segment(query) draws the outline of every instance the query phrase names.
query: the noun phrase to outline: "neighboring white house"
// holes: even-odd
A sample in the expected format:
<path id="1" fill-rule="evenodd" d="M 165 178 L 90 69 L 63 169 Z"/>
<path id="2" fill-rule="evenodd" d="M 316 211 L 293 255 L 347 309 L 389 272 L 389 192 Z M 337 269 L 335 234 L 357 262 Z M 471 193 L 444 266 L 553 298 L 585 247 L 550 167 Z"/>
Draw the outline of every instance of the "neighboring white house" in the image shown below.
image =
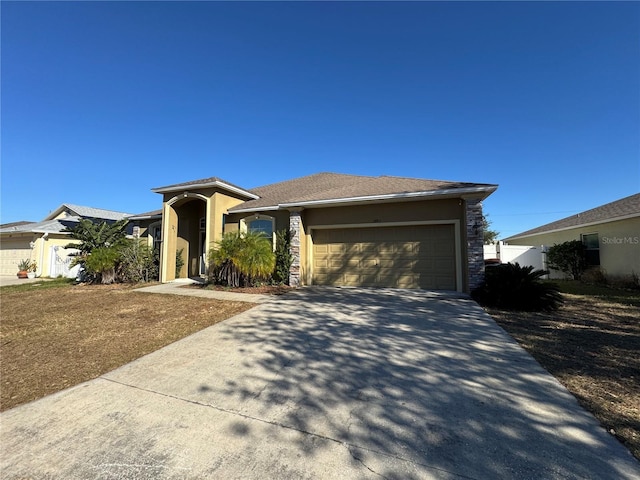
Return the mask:
<path id="1" fill-rule="evenodd" d="M 600 270 L 607 275 L 617 277 L 628 277 L 632 275 L 640 275 L 640 193 L 621 199 L 521 233 L 504 239 L 504 244 L 510 246 L 543 246 L 547 247 L 573 240 L 581 240 L 586 247 L 589 265 Z"/>
<path id="2" fill-rule="evenodd" d="M 74 277 L 76 272 L 69 267 L 72 258 L 68 256 L 76 250 L 64 247 L 74 242 L 65 230 L 76 225 L 80 219 L 85 218 L 101 221 L 116 221 L 131 216 L 125 213 L 69 204 L 63 204 L 39 222 L 22 222 L 0 225 L 0 275 L 16 275 L 18 262 L 24 259 L 35 261 L 37 265 L 36 275 L 44 277 L 55 277 L 59 276 Z"/>

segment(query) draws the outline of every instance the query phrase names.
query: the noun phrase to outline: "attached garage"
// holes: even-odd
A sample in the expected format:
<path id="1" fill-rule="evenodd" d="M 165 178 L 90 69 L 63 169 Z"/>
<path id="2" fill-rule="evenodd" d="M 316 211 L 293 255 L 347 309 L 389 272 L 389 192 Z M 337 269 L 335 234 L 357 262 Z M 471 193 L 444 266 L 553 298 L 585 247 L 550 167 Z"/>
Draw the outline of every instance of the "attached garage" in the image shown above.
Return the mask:
<path id="1" fill-rule="evenodd" d="M 1 241 L 0 246 L 0 275 L 16 275 L 18 271 L 18 263 L 22 260 L 31 258 L 30 238 L 8 238 Z"/>
<path id="2" fill-rule="evenodd" d="M 325 228 L 312 230 L 313 249 L 312 256 L 313 274 L 313 284 L 336 286 L 356 286 L 453 290 L 460 289 L 460 260 L 456 254 L 457 249 L 455 224 L 414 225 L 349 228 Z"/>

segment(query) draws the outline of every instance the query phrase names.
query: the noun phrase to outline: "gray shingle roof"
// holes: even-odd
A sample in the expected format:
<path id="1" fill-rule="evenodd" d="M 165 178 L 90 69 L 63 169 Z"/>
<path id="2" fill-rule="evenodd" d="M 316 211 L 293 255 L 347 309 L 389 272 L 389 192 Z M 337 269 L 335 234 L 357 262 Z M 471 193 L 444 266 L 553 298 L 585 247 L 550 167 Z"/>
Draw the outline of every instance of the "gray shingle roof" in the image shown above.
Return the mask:
<path id="1" fill-rule="evenodd" d="M 63 204 L 46 217 L 45 220 L 49 220 L 54 218 L 64 211 L 66 211 L 72 216 L 77 216 L 85 218 L 91 218 L 107 220 L 120 220 L 131 215 L 131 214 L 121 212 L 77 205 L 65 203 Z"/>
<path id="2" fill-rule="evenodd" d="M 385 195 L 417 193 L 424 192 L 435 192 L 447 190 L 480 188 L 490 190 L 495 189 L 497 185 L 420 179 L 388 176 L 375 177 L 341 174 L 325 172 L 298 178 L 251 189 L 253 193 L 257 194 L 260 198 L 248 201 L 230 209 L 230 212 L 242 210 L 276 207 L 282 204 L 291 204 L 307 202 L 347 199 Z"/>
<path id="3" fill-rule="evenodd" d="M 61 233 L 68 227 L 72 227 L 76 225 L 79 219 L 77 216 L 72 216 L 64 219 L 60 219 L 44 220 L 40 222 L 33 222 L 16 226 L 6 227 L 0 228 L 0 233 L 28 233 L 32 232 L 39 233 Z"/>
<path id="4" fill-rule="evenodd" d="M 67 227 L 72 227 L 76 225 L 81 218 L 89 218 L 93 219 L 114 221 L 121 220 L 130 216 L 130 214 L 115 211 L 75 205 L 71 204 L 63 204 L 52 212 L 43 220 L 39 222 L 15 222 L 19 225 L 13 224 L 5 225 L 0 228 L 0 233 L 26 233 L 30 232 L 43 233 L 60 233 Z M 66 212 L 66 217 L 57 219 L 53 218 L 61 214 L 62 212 Z"/>
<path id="5" fill-rule="evenodd" d="M 613 221 L 620 218 L 625 218 L 635 216 L 640 216 L 640 193 L 638 193 L 610 203 L 573 215 L 509 237 L 503 240 L 508 241 L 512 239 L 576 227 L 583 225 L 601 223 Z"/>
<path id="6" fill-rule="evenodd" d="M 148 219 L 152 217 L 157 217 L 162 215 L 162 209 L 158 209 L 158 210 L 151 211 L 138 214 L 130 216 L 128 220 L 141 220 Z"/>

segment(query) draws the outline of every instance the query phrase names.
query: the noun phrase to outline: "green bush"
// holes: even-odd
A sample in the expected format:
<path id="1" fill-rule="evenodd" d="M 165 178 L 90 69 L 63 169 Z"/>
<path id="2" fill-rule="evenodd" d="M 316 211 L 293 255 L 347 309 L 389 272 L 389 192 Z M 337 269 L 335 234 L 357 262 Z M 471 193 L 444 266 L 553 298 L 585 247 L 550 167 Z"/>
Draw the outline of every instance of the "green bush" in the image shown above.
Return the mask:
<path id="1" fill-rule="evenodd" d="M 93 249 L 92 252 L 85 257 L 85 268 L 92 278 L 99 279 L 102 284 L 112 284 L 116 279 L 116 267 L 120 258 L 120 253 L 118 247 L 99 247 Z"/>
<path id="2" fill-rule="evenodd" d="M 120 249 L 120 259 L 117 272 L 118 277 L 121 281 L 134 283 L 141 282 L 147 282 L 157 280 L 159 275 L 159 258 L 158 253 L 153 251 L 144 240 L 129 240 L 127 244 Z"/>
<path id="3" fill-rule="evenodd" d="M 293 257 L 290 252 L 291 238 L 291 233 L 290 229 L 284 229 L 276 232 L 275 264 L 275 268 L 272 276 L 275 283 L 282 284 L 288 284 L 289 280 L 290 268 L 293 261 Z"/>
<path id="4" fill-rule="evenodd" d="M 490 267 L 486 269 L 484 283 L 472 292 L 472 296 L 480 305 L 511 310 L 536 311 L 550 311 L 555 310 L 564 302 L 556 284 L 541 281 L 541 277 L 549 273 L 542 270 L 535 270 L 530 266 L 522 267 L 517 263 L 513 264 L 509 263 Z"/>
<path id="5" fill-rule="evenodd" d="M 215 248 L 210 250 L 209 257 L 209 282 L 225 285 L 230 287 L 251 286 L 262 280 L 267 280 L 275 268 L 275 257 L 271 242 L 262 234 L 258 232 L 249 232 L 245 233 L 235 232 L 230 232 L 223 235 L 222 239 L 215 244 Z"/>
<path id="6" fill-rule="evenodd" d="M 175 274 L 175 278 L 179 278 L 181 270 L 184 265 L 185 262 L 183 257 L 183 253 L 184 249 L 182 248 L 176 251 L 176 261 Z"/>
<path id="7" fill-rule="evenodd" d="M 551 246 L 547 253 L 547 266 L 552 269 L 561 271 L 567 275 L 571 275 L 574 280 L 579 280 L 587 267 L 587 264 L 584 244 L 579 240 L 565 242 Z"/>

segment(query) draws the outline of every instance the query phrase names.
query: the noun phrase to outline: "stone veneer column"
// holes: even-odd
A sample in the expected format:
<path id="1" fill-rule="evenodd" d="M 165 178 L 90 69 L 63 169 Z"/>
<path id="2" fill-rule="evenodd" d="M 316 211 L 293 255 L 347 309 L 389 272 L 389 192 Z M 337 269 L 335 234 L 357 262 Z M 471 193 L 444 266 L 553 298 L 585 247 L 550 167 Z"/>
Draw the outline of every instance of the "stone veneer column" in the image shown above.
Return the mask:
<path id="1" fill-rule="evenodd" d="M 290 220 L 289 227 L 291 234 L 290 252 L 293 258 L 293 260 L 290 268 L 289 283 L 290 286 L 297 287 L 300 285 L 300 267 L 301 263 L 300 254 L 301 211 L 290 211 Z"/>
<path id="2" fill-rule="evenodd" d="M 471 291 L 480 285 L 484 279 L 484 260 L 483 245 L 484 241 L 483 234 L 482 204 L 480 199 L 465 199 L 466 213 L 467 254 L 468 270 L 468 276 L 469 290 Z"/>

